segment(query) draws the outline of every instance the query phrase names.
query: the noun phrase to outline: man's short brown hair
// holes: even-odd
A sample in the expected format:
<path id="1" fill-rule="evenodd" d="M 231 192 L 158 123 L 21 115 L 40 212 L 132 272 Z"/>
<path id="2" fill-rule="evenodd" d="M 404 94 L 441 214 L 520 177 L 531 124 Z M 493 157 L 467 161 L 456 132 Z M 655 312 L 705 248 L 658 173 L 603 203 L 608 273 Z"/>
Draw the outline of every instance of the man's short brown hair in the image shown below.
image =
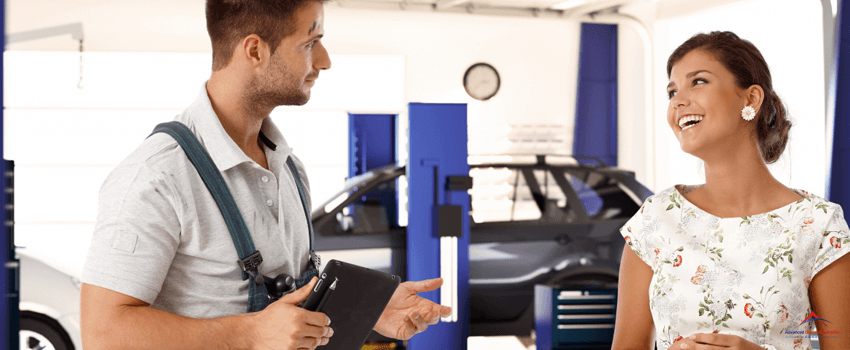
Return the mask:
<path id="1" fill-rule="evenodd" d="M 213 53 L 213 71 L 224 68 L 230 60 L 234 49 L 246 36 L 256 34 L 270 46 L 272 55 L 283 38 L 294 31 L 294 14 L 303 5 L 311 1 L 323 1 L 321 0 L 206 0 L 206 18 L 207 28 L 211 41 Z"/>

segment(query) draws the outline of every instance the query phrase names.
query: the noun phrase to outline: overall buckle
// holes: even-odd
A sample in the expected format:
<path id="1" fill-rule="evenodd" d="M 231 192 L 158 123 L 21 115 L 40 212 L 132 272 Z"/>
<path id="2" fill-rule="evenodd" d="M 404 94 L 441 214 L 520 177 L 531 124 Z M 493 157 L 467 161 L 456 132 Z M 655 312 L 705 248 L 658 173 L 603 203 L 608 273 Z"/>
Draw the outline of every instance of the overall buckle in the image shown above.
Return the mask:
<path id="1" fill-rule="evenodd" d="M 261 254 L 258 250 L 243 259 L 238 260 L 237 263 L 243 273 L 243 280 L 247 279 L 249 274 L 252 278 L 258 276 L 258 266 L 264 261 Z"/>

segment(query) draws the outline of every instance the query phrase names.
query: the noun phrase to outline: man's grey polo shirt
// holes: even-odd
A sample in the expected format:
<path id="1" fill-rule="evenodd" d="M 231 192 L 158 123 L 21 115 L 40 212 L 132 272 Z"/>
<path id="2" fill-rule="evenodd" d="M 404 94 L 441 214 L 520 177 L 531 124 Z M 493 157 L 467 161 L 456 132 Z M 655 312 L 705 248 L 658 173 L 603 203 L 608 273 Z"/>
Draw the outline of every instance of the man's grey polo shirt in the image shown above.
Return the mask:
<path id="1" fill-rule="evenodd" d="M 237 264 L 238 256 L 229 232 L 213 198 L 183 150 L 170 135 L 159 133 L 148 138 L 110 173 L 100 191 L 97 221 L 81 282 L 106 288 L 141 300 L 158 309 L 194 318 L 212 318 L 247 312 L 248 281 L 243 281 Z M 204 146 L 222 174 L 250 231 L 256 248 L 261 251 L 264 259 L 259 272 L 272 277 L 284 272 L 299 278 L 309 262 L 309 239 L 306 218 L 294 179 L 285 162 L 291 155 L 309 192 L 304 166 L 293 154 L 279 130 L 268 117 L 262 122 L 261 135 L 270 171 L 266 170 L 246 156 L 224 130 L 211 105 L 205 87 L 194 103 L 174 119 L 187 125 Z"/>

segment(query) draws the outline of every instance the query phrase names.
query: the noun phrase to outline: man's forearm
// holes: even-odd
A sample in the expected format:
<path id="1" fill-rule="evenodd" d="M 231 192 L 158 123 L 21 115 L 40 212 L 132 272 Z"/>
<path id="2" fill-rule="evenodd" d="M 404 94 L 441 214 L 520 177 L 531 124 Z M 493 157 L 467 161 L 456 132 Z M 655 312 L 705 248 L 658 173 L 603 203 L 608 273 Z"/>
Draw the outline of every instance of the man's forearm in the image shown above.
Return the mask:
<path id="1" fill-rule="evenodd" d="M 255 315 L 249 314 L 231 316 L 213 319 L 195 319 L 181 316 L 142 305 L 138 306 L 125 305 L 119 306 L 111 306 L 101 305 L 84 311 L 81 316 L 83 344 L 86 350 L 113 349 L 251 349 L 254 331 L 250 325 L 254 322 Z"/>

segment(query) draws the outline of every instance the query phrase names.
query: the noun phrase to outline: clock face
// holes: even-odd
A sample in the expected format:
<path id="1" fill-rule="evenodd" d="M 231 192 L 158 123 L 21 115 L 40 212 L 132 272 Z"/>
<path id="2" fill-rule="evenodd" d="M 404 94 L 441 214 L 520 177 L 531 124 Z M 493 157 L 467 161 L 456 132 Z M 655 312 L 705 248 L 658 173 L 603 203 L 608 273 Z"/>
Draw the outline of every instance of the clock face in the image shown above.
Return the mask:
<path id="1" fill-rule="evenodd" d="M 488 64 L 484 63 L 478 63 L 471 66 L 465 73 L 463 81 L 464 86 L 468 94 L 473 98 L 484 101 L 490 99 L 498 92 L 500 85 L 500 78 L 498 73 L 495 68 Z"/>

